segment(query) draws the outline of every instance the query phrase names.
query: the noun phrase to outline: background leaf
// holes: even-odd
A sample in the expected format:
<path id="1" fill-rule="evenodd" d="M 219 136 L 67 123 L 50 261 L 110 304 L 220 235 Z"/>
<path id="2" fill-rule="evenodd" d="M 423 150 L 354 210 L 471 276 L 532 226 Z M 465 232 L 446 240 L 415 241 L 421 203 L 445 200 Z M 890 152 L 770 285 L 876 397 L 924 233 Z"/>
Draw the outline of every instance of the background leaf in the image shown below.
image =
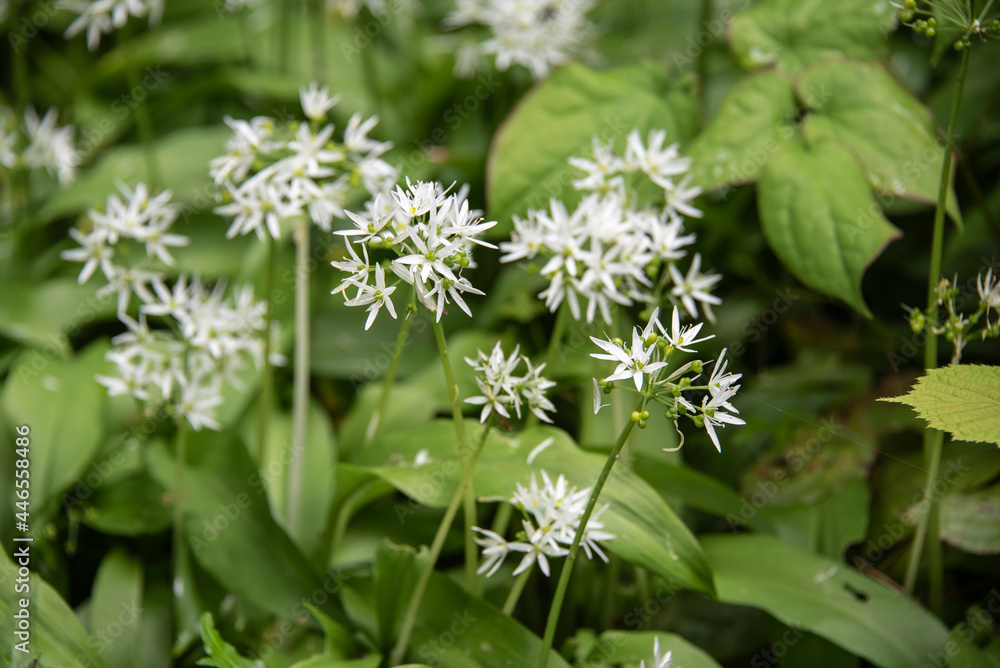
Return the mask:
<path id="1" fill-rule="evenodd" d="M 797 139 L 783 144 L 764 167 L 760 180 L 758 206 L 764 232 L 770 245 L 785 265 L 806 285 L 820 292 L 839 298 L 866 316 L 871 315 L 861 295 L 861 278 L 865 269 L 898 232 L 884 217 L 873 200 L 860 165 L 849 151 L 830 141 L 822 141 L 810 146 Z"/>
<path id="2" fill-rule="evenodd" d="M 923 377 L 919 378 L 909 393 L 900 397 L 886 398 L 882 400 L 906 404 L 914 408 L 919 416 L 928 421 L 931 427 L 949 432 L 954 438 L 965 441 L 993 443 L 1000 445 L 1000 367 L 980 365 L 952 365 L 947 367 L 929 370 Z"/>

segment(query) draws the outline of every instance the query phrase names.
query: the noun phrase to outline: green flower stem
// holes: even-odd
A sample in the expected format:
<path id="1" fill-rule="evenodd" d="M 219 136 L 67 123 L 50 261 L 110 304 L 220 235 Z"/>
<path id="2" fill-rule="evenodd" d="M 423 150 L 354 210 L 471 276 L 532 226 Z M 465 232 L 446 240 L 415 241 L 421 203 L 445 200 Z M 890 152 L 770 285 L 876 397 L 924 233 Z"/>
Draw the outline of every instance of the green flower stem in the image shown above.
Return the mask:
<path id="1" fill-rule="evenodd" d="M 475 574 L 477 559 L 477 550 L 471 528 L 476 520 L 475 492 L 472 477 L 472 469 L 469 465 L 470 458 L 458 388 L 456 384 L 449 357 L 443 328 L 439 321 L 434 321 L 434 330 L 446 381 L 448 387 L 460 458 L 463 468 L 465 530 L 466 584 L 467 591 L 472 591 L 475 584 Z"/>
<path id="2" fill-rule="evenodd" d="M 492 424 L 488 421 L 483 429 L 475 452 L 463 464 L 462 478 L 451 499 L 432 542 L 427 560 L 419 576 L 407 608 L 396 644 L 391 652 L 389 665 L 393 666 L 400 665 L 404 659 L 410 637 L 412 633 L 424 594 L 460 505 L 467 496 L 466 492 L 472 488 L 472 471 L 482 451 Z M 471 533 L 471 528 L 466 526 L 466 531 Z M 474 556 L 475 558 L 475 544 L 473 544 Z"/>
<path id="3" fill-rule="evenodd" d="M 270 360 L 272 352 L 270 333 L 273 325 L 274 311 L 273 298 L 276 248 L 276 243 L 271 235 L 267 233 L 266 238 L 267 249 L 265 289 L 265 301 L 267 308 L 265 319 L 264 342 L 264 365 L 261 378 L 261 387 L 259 397 L 259 406 L 257 464 L 262 467 L 264 460 L 269 419 L 271 412 L 271 397 L 273 389 L 273 367 Z"/>
<path id="4" fill-rule="evenodd" d="M 310 352 L 309 325 L 309 282 L 310 232 L 308 219 L 303 217 L 296 220 L 296 275 L 295 298 L 295 343 L 293 392 L 293 435 L 287 495 L 287 514 L 291 535 L 298 536 L 301 516 L 300 494 L 304 472 L 309 396 L 309 368 Z"/>
<path id="5" fill-rule="evenodd" d="M 324 31 L 326 23 L 325 0 L 309 0 L 310 18 L 313 64 L 313 74 L 318 83 L 326 80 L 326 57 L 324 45 Z"/>
<path id="6" fill-rule="evenodd" d="M 504 535 L 509 525 L 512 515 L 513 508 L 510 504 L 504 503 L 500 503 L 490 530 L 500 535 Z"/>
<path id="7" fill-rule="evenodd" d="M 362 447 L 367 447 L 373 442 L 377 434 L 381 421 L 387 410 L 392 387 L 395 381 L 403 351 L 408 344 L 410 336 L 409 334 L 413 319 L 417 318 L 415 305 L 416 293 L 415 288 L 411 288 L 409 306 L 400 327 L 389 368 L 384 379 L 379 402 L 366 430 Z"/>
<path id="8" fill-rule="evenodd" d="M 183 514 L 184 480 L 183 472 L 185 467 L 186 459 L 187 430 L 184 418 L 179 416 L 177 422 L 177 429 L 175 451 L 175 484 L 173 498 L 173 532 L 174 558 L 178 563 L 181 558 L 184 542 L 183 531 Z"/>
<path id="9" fill-rule="evenodd" d="M 18 105 L 18 111 L 23 114 L 31 99 L 30 86 L 30 78 L 28 74 L 27 59 L 27 41 L 14 45 L 13 40 L 11 45 L 14 51 L 13 68 L 13 79 L 16 98 Z M 13 25 L 19 25 L 22 17 L 30 21 L 29 16 L 31 9 L 29 0 L 14 0 L 15 12 L 13 18 Z"/>
<path id="10" fill-rule="evenodd" d="M 708 70 L 708 48 L 702 48 L 698 56 L 697 65 L 698 87 L 698 98 L 703 110 L 705 105 L 707 76 Z M 711 21 L 713 6 L 712 0 L 701 0 L 701 10 L 698 24 L 695 28 L 695 34 L 700 34 Z"/>
<path id="11" fill-rule="evenodd" d="M 555 360 L 555 356 L 561 344 L 572 318 L 572 315 L 565 301 L 558 310 L 554 327 L 546 353 L 545 358 L 546 367 L 550 369 L 552 364 Z"/>
<path id="12" fill-rule="evenodd" d="M 930 597 L 932 611 L 940 612 L 943 595 L 943 582 L 940 537 L 938 529 L 940 508 L 932 492 L 939 468 L 943 444 L 943 433 L 929 428 L 924 432 L 924 450 L 928 471 L 923 497 L 924 503 L 928 504 L 926 512 L 920 519 L 911 551 L 904 582 L 906 593 L 913 595 L 925 540 L 928 544 L 931 592 Z M 950 114 L 938 198 L 935 212 L 930 269 L 928 274 L 927 313 L 935 313 L 937 306 L 936 288 L 940 280 L 947 199 L 951 181 L 956 129 L 972 50 L 967 48 L 963 52 L 957 87 Z M 924 364 L 926 370 L 936 368 L 938 363 L 938 346 L 937 335 L 928 330 L 926 337 Z M 933 527 L 935 532 L 928 534 L 928 527 Z"/>
<path id="13" fill-rule="evenodd" d="M 528 581 L 534 570 L 534 565 L 532 564 L 517 577 L 503 605 L 502 610 L 505 615 L 511 616 Z"/>
<path id="14" fill-rule="evenodd" d="M 563 565 L 555 594 L 550 609 L 543 639 L 543 643 L 536 666 L 540 668 L 545 668 L 548 662 L 549 653 L 553 645 L 554 637 L 563 602 L 583 534 L 595 507 L 598 499 L 623 446 L 637 423 L 630 420 L 620 434 L 591 493 L 585 510 L 580 520 L 569 552 Z M 633 410 L 641 412 L 646 404 L 646 395 L 642 394 Z"/>
<path id="15" fill-rule="evenodd" d="M 279 33 L 277 43 L 277 56 L 276 60 L 279 72 L 284 73 L 288 71 L 291 36 L 291 23 L 295 2 L 294 0 L 276 0 L 275 4 L 278 5 L 278 25 Z"/>
<path id="16" fill-rule="evenodd" d="M 153 143 L 154 138 L 151 118 L 147 101 L 149 91 L 144 91 L 143 96 L 134 98 L 136 102 L 135 109 L 136 125 L 142 147 L 144 160 L 149 180 L 149 186 L 153 189 L 161 182 L 160 173 L 155 154 Z M 119 45 L 127 54 L 125 69 L 130 97 L 137 88 L 142 88 L 140 80 L 140 62 L 133 54 L 134 42 L 128 22 L 119 31 Z"/>

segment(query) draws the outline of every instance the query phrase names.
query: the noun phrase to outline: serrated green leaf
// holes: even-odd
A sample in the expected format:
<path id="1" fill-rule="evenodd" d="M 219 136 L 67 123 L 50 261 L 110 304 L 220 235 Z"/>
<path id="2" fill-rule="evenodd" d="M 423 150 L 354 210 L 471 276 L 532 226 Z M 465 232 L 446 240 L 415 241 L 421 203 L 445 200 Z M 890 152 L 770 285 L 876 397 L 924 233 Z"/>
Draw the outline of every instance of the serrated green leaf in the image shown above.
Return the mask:
<path id="1" fill-rule="evenodd" d="M 810 631 L 883 668 L 910 668 L 927 665 L 928 657 L 943 652 L 949 632 L 938 619 L 909 599 L 862 575 L 841 562 L 818 556 L 771 537 L 748 535 L 714 535 L 701 539 L 715 574 L 719 597 L 724 602 L 761 608 L 789 626 Z"/>
<path id="2" fill-rule="evenodd" d="M 489 158 L 487 184 L 490 218 L 501 222 L 495 229 L 497 235 L 508 234 L 511 215 L 525 216 L 529 208 L 546 208 L 552 196 L 571 205 L 580 198 L 571 184 L 581 174 L 567 163 L 569 156 L 590 154 L 594 135 L 605 141 L 617 139 L 620 150 L 625 136 L 635 128 L 645 135 L 651 129 L 666 129 L 668 142 L 683 141 L 693 133 L 697 123 L 697 112 L 689 81 L 669 81 L 663 66 L 643 63 L 606 71 L 597 71 L 574 63 L 556 72 L 527 96 L 505 122 L 496 137 Z"/>
<path id="3" fill-rule="evenodd" d="M 937 124 L 929 110 L 907 90 L 880 64 L 834 60 L 815 64 L 803 72 L 797 83 L 800 97 L 813 112 L 804 120 L 803 131 L 808 142 L 815 143 L 824 138 L 841 142 L 855 153 L 865 168 L 868 181 L 874 189 L 885 195 L 934 204 L 938 197 L 945 148 L 936 140 Z M 949 193 L 948 212 L 960 228 L 963 221 L 952 189 Z"/>
<path id="4" fill-rule="evenodd" d="M 29 613 L 29 638 L 26 646 L 29 658 L 43 660 L 45 668 L 105 668 L 105 663 L 91 643 L 91 638 L 82 626 L 73 611 L 54 588 L 33 571 L 28 577 L 28 583 L 17 583 L 19 565 L 14 563 L 6 551 L 7 545 L 0 548 L 0 657 L 12 657 L 21 651 L 13 648 L 23 640 L 13 634 L 19 627 L 14 615 L 23 609 L 19 602 L 23 598 L 30 598 Z M 33 543 L 15 543 L 14 553 L 27 544 L 32 560 L 41 556 L 33 552 Z M 29 590 L 17 590 L 15 585 L 22 586 L 27 584 Z"/>
<path id="5" fill-rule="evenodd" d="M 814 61 L 832 56 L 844 56 L 860 60 L 876 59 L 883 50 L 888 33 L 894 21 L 894 10 L 888 0 L 844 0 L 836 2 L 825 2 L 821 0 L 766 0 L 735 16 L 730 27 L 730 45 L 740 65 L 746 69 L 755 69 L 775 65 L 788 72 L 794 72 Z"/>
<path id="6" fill-rule="evenodd" d="M 796 132 L 794 124 L 798 107 L 793 84 L 789 76 L 776 72 L 766 72 L 746 77 L 736 84 L 723 100 L 712 121 L 692 142 L 686 151 L 692 160 L 693 183 L 704 188 L 727 184 L 736 184 L 756 181 L 763 167 L 782 141 L 791 138 Z"/>
<path id="7" fill-rule="evenodd" d="M 863 171 L 855 158 L 848 150 L 833 142 L 823 141 L 809 147 L 800 139 L 785 142 L 766 164 L 760 178 L 758 205 L 764 233 L 771 247 L 786 266 L 806 285 L 822 293 L 839 298 L 866 316 L 871 316 L 861 294 L 862 273 L 888 243 L 900 233 L 885 218 L 872 198 Z"/>
<path id="8" fill-rule="evenodd" d="M 948 432 L 956 439 L 965 441 L 993 443 L 1000 445 L 1000 367 L 980 365 L 953 365 L 946 367 L 929 370 L 906 395 L 881 400 L 906 404 L 914 408 L 919 416 L 928 422 L 932 428 Z"/>
<path id="9" fill-rule="evenodd" d="M 712 577 L 697 541 L 686 526 L 652 488 L 633 472 L 620 466 L 614 468 L 601 496 L 601 502 L 611 504 L 601 518 L 607 529 L 617 536 L 607 544 L 608 549 L 634 564 L 649 569 L 674 585 L 708 593 L 712 592 Z M 514 493 L 517 483 L 525 484 L 542 469 L 554 477 L 563 473 L 571 484 L 581 488 L 593 485 L 604 463 L 605 456 L 582 451 L 564 431 L 548 427 L 537 427 L 512 437 L 491 432 L 475 471 L 474 481 L 476 496 L 506 500 Z M 438 507 L 446 506 L 459 482 L 460 472 L 454 447 L 454 426 L 449 420 L 439 420 L 421 427 L 388 435 L 359 453 L 357 462 L 422 504 Z M 411 464 L 419 450 L 426 450 L 430 461 L 418 467 Z M 483 427 L 474 421 L 467 421 L 466 431 L 473 440 Z M 534 448 L 551 437 L 552 442 L 528 463 L 527 458 Z"/>

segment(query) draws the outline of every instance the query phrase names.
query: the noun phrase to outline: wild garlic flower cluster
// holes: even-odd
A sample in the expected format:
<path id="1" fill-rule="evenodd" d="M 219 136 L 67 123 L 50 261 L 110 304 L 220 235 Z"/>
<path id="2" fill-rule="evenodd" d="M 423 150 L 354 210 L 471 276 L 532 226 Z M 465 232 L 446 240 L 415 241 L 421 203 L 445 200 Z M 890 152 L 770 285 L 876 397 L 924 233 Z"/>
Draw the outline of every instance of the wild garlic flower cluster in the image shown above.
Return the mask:
<path id="1" fill-rule="evenodd" d="M 119 183 L 120 195 L 109 195 L 105 211 L 91 210 L 88 216 L 92 228 L 86 234 L 75 228 L 69 234 L 80 246 L 61 252 L 63 260 L 84 263 L 77 282 L 89 282 L 99 267 L 108 282 L 98 290 L 98 298 L 117 294 L 118 316 L 129 331 L 112 339 L 114 346 L 106 356 L 117 368 L 117 375 L 96 377 L 112 395 L 131 395 L 140 401 L 166 405 L 198 431 L 203 427 L 219 429 L 214 410 L 222 403 L 223 379 L 238 387 L 238 375 L 249 360 L 259 366 L 263 363 L 266 304 L 254 300 L 252 289 L 246 286 L 228 297 L 223 283 L 211 289 L 196 277 L 191 279 L 182 274 L 171 287 L 162 268 L 175 265 L 171 249 L 188 245 L 188 237 L 170 231 L 180 212 L 167 190 L 153 195 L 143 182 L 132 188 Z M 146 318 L 163 318 L 167 323 L 166 329 L 151 329 Z M 138 317 L 130 315 L 133 294 L 139 297 Z M 269 334 L 275 342 L 280 333 L 275 325 Z M 282 363 L 281 355 L 274 354 L 272 363 Z"/>
<path id="2" fill-rule="evenodd" d="M 914 308 L 903 306 L 909 314 L 909 325 L 915 333 L 925 332 L 944 336 L 953 346 L 953 356 L 950 364 L 959 364 L 965 347 L 968 342 L 977 338 L 981 340 L 1000 338 L 1000 283 L 990 267 L 985 275 L 981 273 L 976 277 L 975 286 L 979 298 L 976 311 L 966 316 L 959 306 L 969 301 L 962 292 L 971 291 L 971 283 L 965 291 L 959 283 L 957 275 L 951 280 L 944 278 L 939 282 L 936 292 L 938 299 L 935 308 L 927 312 Z M 985 315 L 984 324 L 977 331 L 976 326 Z M 939 317 L 941 308 L 948 314 L 943 319 Z M 990 315 L 991 309 L 997 319 L 991 322 Z M 895 360 L 890 360 L 896 366 Z"/>
<path id="3" fill-rule="evenodd" d="M 174 266 L 174 260 L 169 249 L 185 246 L 190 242 L 187 236 L 172 233 L 171 229 L 179 214 L 179 207 L 170 201 L 172 196 L 169 190 L 152 195 L 145 183 L 138 183 L 133 189 L 123 183 L 119 183 L 122 198 L 115 194 L 109 195 L 105 210 L 92 209 L 88 215 L 92 228 L 86 234 L 74 228 L 68 233 L 80 246 L 62 252 L 61 257 L 65 260 L 84 263 L 78 278 L 80 284 L 87 283 L 99 267 L 108 283 L 99 290 L 98 297 L 114 294 L 118 295 L 118 312 L 122 314 L 128 311 L 132 296 L 136 294 L 146 303 L 155 299 L 150 285 L 163 282 L 163 274 L 156 268 L 163 265 Z"/>
<path id="4" fill-rule="evenodd" d="M 705 428 L 717 450 L 722 451 L 715 429 L 731 425 L 744 425 L 744 421 L 736 416 L 739 412 L 730 402 L 740 388 L 736 383 L 743 375 L 727 373 L 726 349 L 721 352 L 706 383 L 697 383 L 706 365 L 697 359 L 670 371 L 670 358 L 675 351 L 695 353 L 694 345 L 709 339 L 715 335 L 697 338 L 704 323 L 681 326 L 678 308 L 674 305 L 670 331 L 658 320 L 659 308 L 653 311 L 648 322 L 642 329 L 634 326 L 630 343 L 619 338 L 605 339 L 590 338 L 604 352 L 591 354 L 593 358 L 617 362 L 615 372 L 601 380 L 594 379 L 594 413 L 601 409 L 600 393 L 610 394 L 616 381 L 627 380 L 634 384 L 636 391 L 644 394 L 647 401 L 655 401 L 666 409 L 665 418 L 677 425 L 681 417 L 687 417 L 699 428 Z M 644 428 L 650 416 L 647 410 L 633 412 L 631 419 Z"/>
<path id="5" fill-rule="evenodd" d="M 502 262 L 544 259 L 540 272 L 550 284 L 539 296 L 553 312 L 565 301 L 576 320 L 582 319 L 581 302 L 586 302 L 586 320 L 591 323 L 598 311 L 606 323 L 611 324 L 611 305 L 630 306 L 636 302 L 657 305 L 663 300 L 682 304 L 692 318 L 699 318 L 699 307 L 709 321 L 714 321 L 712 306 L 722 303 L 711 291 L 722 276 L 701 271 L 701 254 L 695 254 L 685 274 L 678 267 L 696 236 L 684 232 L 684 217 L 701 217 L 702 212 L 691 203 L 701 190 L 690 186 L 690 159 L 681 156 L 676 143 L 665 147 L 666 132 L 660 130 L 651 132 L 646 143 L 637 130 L 630 133 L 623 156 L 615 154 L 612 141 L 604 145 L 595 137 L 591 158 L 570 157 L 569 163 L 585 174 L 574 183 L 575 188 L 588 193 L 572 213 L 561 201 L 553 199 L 548 210 L 530 210 L 526 220 L 515 216 L 511 240 L 501 243 Z M 661 193 L 654 204 L 645 201 L 650 191 Z"/>
<path id="6" fill-rule="evenodd" d="M 226 143 L 227 154 L 210 161 L 211 174 L 216 184 L 224 188 L 223 204 L 215 209 L 216 213 L 233 219 L 226 237 L 254 232 L 262 241 L 266 232 L 276 239 L 282 236 L 282 223 L 307 215 L 323 230 L 330 232 L 333 218 L 344 218 L 344 208 L 360 186 L 370 194 L 381 193 L 397 181 L 397 170 L 380 158 L 392 147 L 391 143 L 373 140 L 367 136 L 379 120 L 375 116 L 364 120 L 360 114 L 352 115 L 343 131 L 341 140 L 335 139 L 335 125 L 323 123 L 332 108 L 339 102 L 340 96 L 331 96 L 327 87 L 320 88 L 314 83 L 300 91 L 300 102 L 308 122 L 281 122 L 271 117 L 255 117 L 249 121 L 224 118 L 235 134 Z"/>
<path id="7" fill-rule="evenodd" d="M 471 318 L 471 312 L 463 297 L 466 293 L 483 295 L 462 273 L 463 269 L 475 267 L 472 252 L 475 245 L 497 248 L 479 238 L 482 233 L 495 225 L 496 221 L 484 222 L 480 211 L 471 209 L 467 200 L 468 186 L 454 194 L 437 182 L 410 182 L 408 178 L 406 189 L 399 185 L 392 192 L 378 194 L 361 213 L 346 212 L 356 227 L 335 232 L 344 237 L 349 260 L 331 262 L 334 267 L 349 274 L 332 293 L 342 293 L 348 306 L 368 306 L 367 331 L 383 305 L 394 319 L 397 313 L 390 297 L 400 281 L 412 285 L 417 299 L 440 320 L 447 304 L 454 302 Z M 382 260 L 370 258 L 369 249 L 387 257 Z M 394 285 L 386 285 L 386 274 L 396 277 Z"/>
<path id="8" fill-rule="evenodd" d="M 544 79 L 554 67 L 565 64 L 580 53 L 593 31 L 593 27 L 586 14 L 595 4 L 594 0 L 458 0 L 456 8 L 446 21 L 447 25 L 454 28 L 475 25 L 485 28 L 487 35 L 482 41 L 467 43 L 460 48 L 456 58 L 456 73 L 460 76 L 471 76 L 479 67 L 480 60 L 488 56 L 494 57 L 497 70 L 506 71 L 512 65 L 520 65 L 528 69 L 536 79 Z"/>
<path id="9" fill-rule="evenodd" d="M 41 119 L 32 106 L 26 109 L 19 129 L 15 113 L 8 107 L 0 105 L 0 165 L 8 169 L 44 169 L 62 184 L 74 181 L 81 157 L 75 146 L 75 128 L 71 125 L 57 126 L 57 111 L 50 108 Z"/>
<path id="10" fill-rule="evenodd" d="M 227 297 L 224 283 L 219 283 L 211 290 L 196 277 L 191 279 L 181 275 L 171 290 L 160 278 L 153 281 L 154 295 L 140 307 L 137 320 L 123 313 L 118 316 L 128 326 L 128 331 L 111 339 L 115 346 L 105 355 L 116 367 L 117 375 L 96 377 L 107 388 L 110 396 L 129 395 L 148 405 L 165 405 L 180 419 L 186 419 L 194 430 L 222 428 L 216 418 L 216 410 L 223 402 L 224 381 L 240 390 L 239 373 L 251 362 L 258 367 L 262 366 L 265 347 L 262 334 L 266 327 L 266 304 L 255 300 L 251 287 L 245 286 Z M 150 329 L 146 317 L 160 317 L 168 320 L 168 329 Z M 279 366 L 285 360 L 275 352 L 270 360 Z M 278 330 L 273 328 L 270 336 L 277 338 Z"/>
<path id="11" fill-rule="evenodd" d="M 121 29 L 126 23 L 130 16 L 138 18 L 149 16 L 150 26 L 158 24 L 162 16 L 164 5 L 163 0 L 60 0 L 60 7 L 80 15 L 68 26 L 64 38 L 69 39 L 86 30 L 88 50 L 93 51 L 97 49 L 103 34 L 111 34 L 116 29 Z"/>
<path id="12" fill-rule="evenodd" d="M 653 658 L 648 668 L 670 668 L 671 665 L 672 651 L 668 651 L 662 655 L 660 653 L 659 639 L 654 637 L 654 643 Z M 646 662 L 644 660 L 640 662 L 640 668 L 647 668 Z"/>
<path id="13" fill-rule="evenodd" d="M 518 575 L 536 563 L 546 576 L 550 575 L 549 558 L 567 556 L 593 488 L 578 489 L 570 486 L 562 474 L 554 483 L 547 473 L 541 470 L 543 484 L 540 488 L 533 473 L 528 488 L 519 484 L 509 502 L 523 512 L 522 529 L 517 541 L 508 541 L 497 533 L 477 526 L 472 529 L 482 535 L 475 540 L 483 548 L 482 555 L 485 560 L 478 570 L 479 574 L 485 573 L 490 577 L 499 569 L 510 552 L 525 553 L 512 575 Z M 597 543 L 613 539 L 614 535 L 606 531 L 599 517 L 610 506 L 606 504 L 591 515 L 579 543 L 591 560 L 595 552 L 604 562 L 609 560 Z"/>
<path id="14" fill-rule="evenodd" d="M 531 412 L 541 420 L 548 423 L 552 422 L 546 411 L 552 412 L 556 408 L 546 396 L 546 391 L 557 384 L 540 375 L 546 364 L 534 366 L 528 357 L 519 354 L 519 345 L 508 358 L 498 342 L 489 355 L 477 349 L 477 359 L 465 358 L 466 363 L 473 367 L 478 374 L 475 379 L 479 389 L 483 394 L 465 399 L 465 403 L 483 406 L 479 420 L 484 423 L 493 411 L 504 418 L 511 419 L 509 408 L 513 407 L 515 413 L 520 419 L 522 406 L 526 404 Z M 523 360 L 527 370 L 523 376 L 514 375 Z"/>

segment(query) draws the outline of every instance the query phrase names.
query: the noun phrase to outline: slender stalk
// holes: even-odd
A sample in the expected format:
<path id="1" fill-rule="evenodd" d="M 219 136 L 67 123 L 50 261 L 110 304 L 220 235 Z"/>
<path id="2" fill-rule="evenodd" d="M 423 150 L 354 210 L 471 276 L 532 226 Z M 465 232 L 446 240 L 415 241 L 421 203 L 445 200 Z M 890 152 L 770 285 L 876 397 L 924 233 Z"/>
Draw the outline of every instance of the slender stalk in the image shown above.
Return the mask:
<path id="1" fill-rule="evenodd" d="M 413 319 L 417 317 L 414 306 L 416 295 L 415 289 L 411 287 L 410 305 L 407 309 L 406 315 L 401 324 L 392 358 L 383 383 L 379 402 L 366 430 L 362 447 L 366 447 L 373 442 L 377 434 L 381 421 L 388 407 L 391 390 L 395 380 L 404 349 L 409 345 L 409 334 Z"/>
<path id="2" fill-rule="evenodd" d="M 297 221 L 295 308 L 295 343 L 293 392 L 293 435 L 287 495 L 287 507 L 289 527 L 293 536 L 298 536 L 301 517 L 300 491 L 304 472 L 309 393 L 309 324 L 309 271 L 310 245 L 309 220 L 302 216 Z"/>
<path id="3" fill-rule="evenodd" d="M 13 67 L 13 77 L 15 93 L 18 106 L 18 111 L 22 114 L 30 102 L 31 98 L 30 87 L 30 79 L 28 74 L 27 57 L 28 40 L 16 44 L 12 39 L 11 46 L 14 52 Z M 29 0 L 15 0 L 14 4 L 15 10 L 14 25 L 19 25 L 22 17 L 27 18 L 30 11 Z"/>
<path id="4" fill-rule="evenodd" d="M 630 420 L 620 434 L 591 493 L 585 510 L 581 518 L 570 549 L 562 568 L 554 597 L 550 609 L 543 639 L 543 643 L 536 666 L 540 668 L 545 668 L 548 662 L 549 653 L 553 645 L 554 637 L 563 602 L 583 534 L 595 507 L 598 499 L 623 446 L 637 423 Z M 634 410 L 639 412 L 643 410 L 646 400 L 646 395 L 642 394 Z"/>
<path id="5" fill-rule="evenodd" d="M 151 118 L 147 101 L 148 92 L 140 83 L 139 61 L 133 54 L 133 42 L 130 26 L 126 23 L 119 31 L 119 43 L 126 55 L 126 79 L 129 87 L 128 96 L 135 101 L 135 108 L 136 125 L 142 148 L 144 160 L 149 180 L 149 185 L 154 188 L 161 182 L 160 172 L 156 158 L 153 144 L 154 138 Z M 142 91 L 142 95 L 136 95 L 137 89 Z"/>
<path id="6" fill-rule="evenodd" d="M 279 33 L 277 43 L 277 64 L 279 72 L 284 73 L 288 71 L 291 36 L 291 23 L 295 1 L 293 0 L 277 0 L 278 10 L 278 25 Z"/>
<path id="7" fill-rule="evenodd" d="M 434 322 L 434 331 L 449 392 L 453 419 L 455 426 L 459 454 L 463 468 L 465 529 L 465 551 L 466 589 L 471 592 L 475 585 L 477 554 L 476 546 L 471 528 L 476 520 L 475 494 L 472 478 L 472 470 L 468 465 L 470 459 L 458 389 L 449 359 L 443 328 L 438 320 Z"/>
<path id="8" fill-rule="evenodd" d="M 432 542 L 427 560 L 419 576 L 407 608 L 396 644 L 391 652 L 389 665 L 393 666 L 400 665 L 404 659 L 410 637 L 412 633 L 424 594 L 441 552 L 445 541 L 460 505 L 466 496 L 466 490 L 471 488 L 471 473 L 481 453 L 491 426 L 489 421 L 483 429 L 476 450 L 464 465 L 462 478 L 451 499 Z"/>
<path id="9" fill-rule="evenodd" d="M 708 48 L 704 46 L 699 53 L 697 61 L 698 90 L 699 102 L 704 110 L 708 64 Z M 698 35 L 707 29 L 707 25 L 711 22 L 711 17 L 713 9 L 713 5 L 712 0 L 701 0 L 701 10 L 698 25 L 694 34 Z"/>
<path id="10" fill-rule="evenodd" d="M 519 575 L 515 581 L 503 605 L 502 611 L 506 616 L 511 616 L 528 581 L 534 570 L 534 564 Z"/>
<path id="11" fill-rule="evenodd" d="M 920 519 L 907 568 L 904 584 L 907 593 L 913 595 L 925 540 L 931 546 L 929 550 L 931 574 L 930 578 L 931 586 L 930 599 L 934 610 L 939 612 L 943 594 L 942 586 L 940 534 L 937 530 L 940 508 L 932 492 L 939 468 L 943 444 L 943 433 L 928 428 L 924 433 L 924 450 L 928 471 L 923 500 L 928 504 L 927 511 Z M 963 52 L 955 96 L 953 100 L 948 127 L 937 203 L 935 211 L 930 267 L 928 276 L 927 313 L 935 313 L 937 308 L 936 288 L 941 277 L 944 231 L 948 192 L 950 188 L 956 129 L 972 50 L 967 48 Z M 924 361 L 925 369 L 934 369 L 938 363 L 938 347 L 937 334 L 927 331 Z M 936 527 L 934 534 L 928 534 L 928 526 Z"/>
<path id="12" fill-rule="evenodd" d="M 572 317 L 572 315 L 566 303 L 563 303 L 558 310 L 554 327 L 546 353 L 545 358 L 546 365 L 550 368 L 555 359 L 556 352 L 560 347 Z"/>
<path id="13" fill-rule="evenodd" d="M 184 478 L 183 473 L 186 461 L 187 428 L 183 416 L 177 420 L 177 430 L 175 452 L 175 483 L 173 503 L 173 538 L 175 563 L 180 561 L 184 544 L 183 529 L 183 499 L 185 495 L 184 488 Z"/>
<path id="14" fill-rule="evenodd" d="M 324 32 L 326 17 L 324 5 L 326 0 L 308 0 L 310 13 L 311 43 L 313 62 L 313 76 L 319 82 L 326 80 L 326 58 L 324 40 Z"/>
<path id="15" fill-rule="evenodd" d="M 265 301 L 267 308 L 265 319 L 264 342 L 264 364 L 261 380 L 261 388 L 259 396 L 258 442 L 257 459 L 258 466 L 263 465 L 271 406 L 271 398 L 273 387 L 273 368 L 270 359 L 272 353 L 271 336 L 274 314 L 274 305 L 273 301 L 276 243 L 272 236 L 267 233 L 266 238 L 267 249 L 266 286 Z"/>

